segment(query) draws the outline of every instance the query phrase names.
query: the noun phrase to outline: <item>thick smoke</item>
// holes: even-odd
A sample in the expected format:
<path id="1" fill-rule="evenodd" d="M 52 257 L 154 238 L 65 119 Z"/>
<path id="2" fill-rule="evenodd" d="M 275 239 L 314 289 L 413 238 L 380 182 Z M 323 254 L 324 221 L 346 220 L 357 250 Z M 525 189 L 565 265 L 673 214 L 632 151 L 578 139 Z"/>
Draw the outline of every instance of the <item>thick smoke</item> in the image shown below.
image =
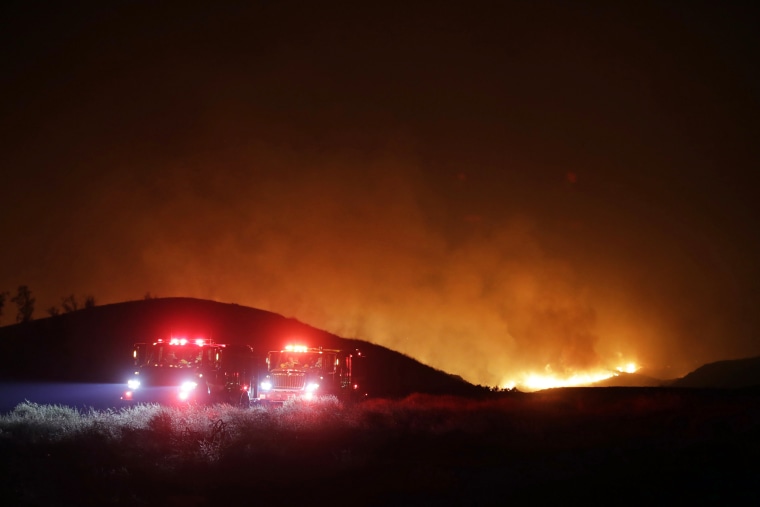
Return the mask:
<path id="1" fill-rule="evenodd" d="M 460 180 L 462 175 L 443 172 L 432 179 L 411 155 L 369 156 L 338 152 L 308 158 L 259 149 L 215 171 L 224 160 L 201 160 L 157 169 L 131 181 L 120 178 L 104 182 L 105 187 L 91 209 L 112 216 L 111 227 L 87 243 L 95 269 L 80 274 L 109 301 L 139 298 L 145 291 L 160 296 L 195 296 L 272 310 L 344 336 L 365 339 L 405 353 L 435 367 L 484 385 L 500 385 L 521 372 L 550 370 L 560 374 L 596 367 L 613 367 L 620 349 L 609 343 L 606 357 L 599 357 L 600 337 L 593 297 L 569 263 L 545 253 L 534 218 L 516 214 L 473 218 L 465 209 L 452 211 L 431 185 L 444 186 Z"/>
<path id="2" fill-rule="evenodd" d="M 757 243 L 754 189 L 756 102 L 746 84 L 756 59 L 737 60 L 756 27 L 748 22 L 724 32 L 700 29 L 712 26 L 713 9 L 695 11 L 693 26 L 658 8 L 592 11 L 570 7 L 551 12 L 522 5 L 463 13 L 458 4 L 430 8 L 365 7 L 361 4 L 296 8 L 273 1 L 265 6 L 188 9 L 180 17 L 158 5 L 153 16 L 131 6 L 81 11 L 63 9 L 61 18 L 33 9 L 7 23 L 10 43 L 3 92 L 10 98 L 3 117 L 0 162 L 5 171 L 0 193 L 7 214 L 0 224 L 0 292 L 28 284 L 38 301 L 37 318 L 70 294 L 94 296 L 99 304 L 156 296 L 192 296 L 268 309 L 339 334 L 377 342 L 477 383 L 497 385 L 530 371 L 569 374 L 589 368 L 613 368 L 628 360 L 682 374 L 705 362 L 757 353 Z M 14 321 L 13 308 L 7 300 L 0 325 Z"/>
<path id="3" fill-rule="evenodd" d="M 528 371 L 568 375 L 589 369 L 614 368 L 629 360 L 655 368 L 671 367 L 673 376 L 714 358 L 723 314 L 702 313 L 712 299 L 697 299 L 701 289 L 688 266 L 667 257 L 643 257 L 644 247 L 634 248 L 627 265 L 616 250 L 598 248 L 589 235 L 558 242 L 555 216 L 510 200 L 520 198 L 509 184 L 481 201 L 466 196 L 479 172 L 454 167 L 438 170 L 399 142 L 384 149 L 348 150 L 330 145 L 322 151 L 300 147 L 288 149 L 263 143 L 227 152 L 214 151 L 191 158 L 154 159 L 139 156 L 92 178 L 86 193 L 65 212 L 47 218 L 46 234 L 31 238 L 25 248 L 45 248 L 49 253 L 42 264 L 28 264 L 10 284 L 28 283 L 39 300 L 37 316 L 69 294 L 93 294 L 99 304 L 137 299 L 148 293 L 154 296 L 188 296 L 235 303 L 274 311 L 344 336 L 368 340 L 395 349 L 435 367 L 484 385 L 502 385 Z M 689 288 L 678 281 L 694 280 L 693 294 L 679 292 Z M 653 266 L 674 276 L 652 276 Z M 46 195 L 57 204 L 71 199 Z M 631 235 L 632 246 L 644 235 Z"/>

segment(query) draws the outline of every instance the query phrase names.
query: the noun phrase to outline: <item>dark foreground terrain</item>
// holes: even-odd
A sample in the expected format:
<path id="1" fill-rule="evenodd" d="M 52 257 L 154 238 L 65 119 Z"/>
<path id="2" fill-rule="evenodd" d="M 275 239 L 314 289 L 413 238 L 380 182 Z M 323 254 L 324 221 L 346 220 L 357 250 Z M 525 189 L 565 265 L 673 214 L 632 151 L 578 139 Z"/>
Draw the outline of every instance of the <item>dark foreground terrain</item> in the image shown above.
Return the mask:
<path id="1" fill-rule="evenodd" d="M 374 399 L 348 408 L 329 398 L 311 404 L 293 403 L 277 408 L 189 407 L 175 408 L 144 405 L 122 410 L 80 411 L 65 406 L 24 403 L 0 418 L 0 483 L 5 505 L 74 506 L 128 505 L 195 506 L 220 505 L 505 505 L 517 501 L 533 504 L 586 501 L 598 505 L 683 503 L 738 505 L 754 503 L 760 472 L 760 392 L 753 390 L 706 390 L 649 388 L 590 388 L 550 390 L 531 394 L 511 392 L 478 399 L 445 396 L 413 395 L 400 400 Z"/>

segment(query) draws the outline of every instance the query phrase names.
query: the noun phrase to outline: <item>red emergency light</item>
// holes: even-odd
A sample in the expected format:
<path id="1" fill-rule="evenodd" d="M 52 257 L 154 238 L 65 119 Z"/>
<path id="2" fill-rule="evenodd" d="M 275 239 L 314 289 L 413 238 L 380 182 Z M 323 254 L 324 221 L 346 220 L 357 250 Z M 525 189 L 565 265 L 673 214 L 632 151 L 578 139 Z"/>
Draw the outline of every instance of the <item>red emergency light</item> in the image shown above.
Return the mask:
<path id="1" fill-rule="evenodd" d="M 173 345 L 184 346 L 188 344 L 194 344 L 199 346 L 203 346 L 207 344 L 206 340 L 203 338 L 197 338 L 191 341 L 186 338 L 181 338 L 173 337 L 168 341 L 169 345 Z M 164 343 L 163 339 L 158 339 L 157 343 Z"/>

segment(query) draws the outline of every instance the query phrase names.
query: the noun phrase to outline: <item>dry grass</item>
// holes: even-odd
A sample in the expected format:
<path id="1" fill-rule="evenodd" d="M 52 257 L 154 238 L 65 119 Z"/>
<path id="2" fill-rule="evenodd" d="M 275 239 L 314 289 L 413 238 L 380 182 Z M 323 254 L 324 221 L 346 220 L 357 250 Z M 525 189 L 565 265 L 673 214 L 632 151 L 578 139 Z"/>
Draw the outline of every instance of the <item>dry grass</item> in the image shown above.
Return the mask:
<path id="1" fill-rule="evenodd" d="M 736 466 L 745 453 L 760 451 L 760 403 L 756 396 L 731 397 L 701 396 L 660 391 L 600 391 L 559 391 L 530 395 L 510 393 L 479 400 L 440 396 L 414 395 L 402 400 L 376 399 L 348 407 L 329 397 L 312 402 L 289 402 L 280 407 L 243 409 L 227 405 L 176 407 L 141 405 L 121 410 L 79 412 L 68 407 L 22 403 L 0 420 L 1 484 L 11 505 L 215 505 L 254 498 L 271 506 L 317 497 L 311 504 L 354 504 L 350 495 L 362 495 L 361 505 L 429 504 L 457 504 L 486 499 L 498 489 L 500 500 L 549 497 L 559 493 L 585 497 L 610 484 L 629 485 L 644 479 L 665 489 L 697 476 L 708 493 L 735 483 L 734 491 L 742 495 L 744 483 L 757 479 L 757 469 Z M 340 483 L 340 496 L 325 485 Z"/>

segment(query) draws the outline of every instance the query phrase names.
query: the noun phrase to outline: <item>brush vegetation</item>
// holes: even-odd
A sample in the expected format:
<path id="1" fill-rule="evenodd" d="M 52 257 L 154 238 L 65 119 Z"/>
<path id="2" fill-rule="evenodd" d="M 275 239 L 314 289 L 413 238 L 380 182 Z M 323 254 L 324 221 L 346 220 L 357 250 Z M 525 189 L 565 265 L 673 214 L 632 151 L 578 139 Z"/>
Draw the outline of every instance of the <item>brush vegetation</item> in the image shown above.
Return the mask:
<path id="1" fill-rule="evenodd" d="M 760 403 L 754 394 L 732 396 L 668 390 L 556 390 L 534 394 L 509 393 L 478 400 L 448 396 L 413 395 L 402 399 L 377 399 L 346 406 L 330 396 L 311 402 L 288 402 L 281 406 L 244 409 L 227 405 L 174 407 L 146 404 L 115 410 L 78 410 L 64 406 L 23 403 L 0 419 L 1 483 L 8 505 L 187 505 L 216 505 L 242 501 L 264 505 L 285 505 L 308 500 L 312 505 L 483 504 L 500 504 L 509 499 L 603 499 L 610 487 L 625 489 L 626 498 L 649 499 L 720 496 L 721 500 L 753 494 L 758 465 L 744 466 L 745 458 L 760 452 Z"/>

